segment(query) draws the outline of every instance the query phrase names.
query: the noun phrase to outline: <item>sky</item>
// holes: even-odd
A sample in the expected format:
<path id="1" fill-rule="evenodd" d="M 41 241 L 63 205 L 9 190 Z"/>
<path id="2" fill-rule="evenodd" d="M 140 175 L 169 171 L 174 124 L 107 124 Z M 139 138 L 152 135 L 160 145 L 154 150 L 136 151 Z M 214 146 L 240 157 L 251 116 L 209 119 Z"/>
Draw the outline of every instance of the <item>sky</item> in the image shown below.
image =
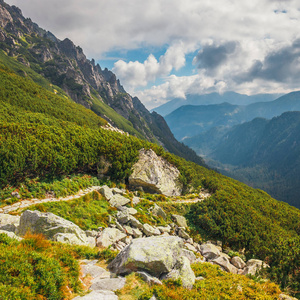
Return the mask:
<path id="1" fill-rule="evenodd" d="M 89 59 L 94 58 L 104 70 L 105 66 L 115 73 L 128 93 L 138 97 L 149 110 L 177 97 L 184 98 L 189 94 L 200 94 L 231 91 L 250 95 L 261 93 L 286 93 L 300 89 L 300 0 L 253 0 L 249 1 L 233 0 L 87 0 L 6 0 L 7 4 L 19 6 L 25 17 L 29 17 L 41 27 L 52 32 L 59 39 L 70 38 L 74 43 L 82 48 Z"/>

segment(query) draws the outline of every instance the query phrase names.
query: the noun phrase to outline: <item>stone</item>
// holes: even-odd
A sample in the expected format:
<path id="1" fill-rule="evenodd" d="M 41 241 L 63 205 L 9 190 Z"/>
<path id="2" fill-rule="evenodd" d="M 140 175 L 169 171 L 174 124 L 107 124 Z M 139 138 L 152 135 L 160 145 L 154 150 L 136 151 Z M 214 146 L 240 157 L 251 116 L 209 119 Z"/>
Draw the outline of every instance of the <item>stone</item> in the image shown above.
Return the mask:
<path id="1" fill-rule="evenodd" d="M 140 238 L 144 235 L 143 234 L 138 228 L 132 228 L 133 233 L 133 237 L 136 238 Z"/>
<path id="2" fill-rule="evenodd" d="M 103 186 L 99 189 L 99 192 L 103 195 L 105 199 L 109 201 L 113 196 L 113 192 L 112 191 L 108 186 L 105 185 Z"/>
<path id="3" fill-rule="evenodd" d="M 162 282 L 158 279 L 157 278 L 152 276 L 145 272 L 137 272 L 137 273 L 144 281 L 150 285 L 155 285 L 153 284 L 162 285 Z"/>
<path id="4" fill-rule="evenodd" d="M 146 236 L 160 235 L 160 230 L 157 228 L 155 228 L 150 225 L 146 223 L 144 224 L 143 225 L 143 229 L 142 229 Z"/>
<path id="5" fill-rule="evenodd" d="M 17 232 L 18 235 L 23 236 L 28 232 L 39 234 L 43 234 L 47 239 L 55 241 L 67 242 L 67 244 L 69 240 L 73 245 L 89 245 L 85 232 L 77 226 L 77 225 L 54 214 L 49 212 L 45 213 L 37 211 L 33 211 L 27 210 L 21 215 L 20 222 Z"/>
<path id="6" fill-rule="evenodd" d="M 93 238 L 97 237 L 98 233 L 97 231 L 93 230 L 86 230 L 85 233 L 87 237 L 95 237 Z"/>
<path id="7" fill-rule="evenodd" d="M 174 214 L 173 213 L 172 218 L 176 224 L 180 227 L 186 228 L 188 227 L 185 217 L 178 215 Z"/>
<path id="8" fill-rule="evenodd" d="M 220 252 L 215 245 L 211 244 L 203 244 L 201 245 L 200 246 L 200 251 L 203 256 L 208 260 L 212 260 L 218 258 L 220 256 Z"/>
<path id="9" fill-rule="evenodd" d="M 149 300 L 157 300 L 157 299 L 154 294 Z"/>
<path id="10" fill-rule="evenodd" d="M 178 232 L 178 236 L 186 240 L 190 238 L 190 237 L 186 231 L 182 228 L 179 228 Z"/>
<path id="11" fill-rule="evenodd" d="M 105 290 L 96 290 L 98 291 L 93 291 L 90 293 L 82 297 L 78 296 L 72 299 L 74 300 L 117 300 L 119 299 L 117 295 L 111 291 Z"/>
<path id="12" fill-rule="evenodd" d="M 18 241 L 22 240 L 22 238 L 18 236 L 14 233 L 10 231 L 0 230 L 0 234 L 4 234 L 13 239 L 20 240 Z"/>
<path id="13" fill-rule="evenodd" d="M 127 210 L 130 215 L 134 215 L 138 213 L 139 212 L 135 209 L 131 207 L 129 208 L 127 208 Z"/>
<path id="14" fill-rule="evenodd" d="M 137 219 L 132 216 L 130 216 L 130 224 L 134 227 L 139 229 L 143 229 L 143 224 L 140 223 Z"/>
<path id="15" fill-rule="evenodd" d="M 165 220 L 167 219 L 167 216 L 163 209 L 156 204 L 154 204 L 154 206 L 152 210 L 151 209 L 152 214 L 158 217 L 162 217 L 164 221 Z"/>
<path id="16" fill-rule="evenodd" d="M 197 249 L 192 245 L 188 243 L 186 243 L 185 246 L 188 250 L 195 252 L 197 252 Z"/>
<path id="17" fill-rule="evenodd" d="M 184 249 L 182 251 L 182 255 L 188 258 L 191 264 L 195 262 L 196 261 L 196 257 L 194 253 L 194 252 Z"/>
<path id="18" fill-rule="evenodd" d="M 110 205 L 114 207 L 123 206 L 129 203 L 130 201 L 130 199 L 124 197 L 124 196 L 117 194 L 116 194 L 112 196 L 109 201 Z"/>
<path id="19" fill-rule="evenodd" d="M 83 276 L 85 276 L 89 275 L 94 278 L 92 280 L 93 283 L 97 280 L 99 279 L 110 278 L 110 273 L 104 269 L 99 266 L 93 264 L 87 263 L 89 264 L 83 264 L 81 265 L 81 269 Z"/>
<path id="20" fill-rule="evenodd" d="M 124 225 L 124 229 L 126 233 L 126 234 L 133 235 L 133 230 L 130 226 L 126 225 Z"/>
<path id="21" fill-rule="evenodd" d="M 118 221 L 122 224 L 124 224 L 128 223 L 131 219 L 132 217 L 127 210 L 123 210 L 125 211 L 121 211 L 117 212 L 117 213 L 116 217 Z"/>
<path id="22" fill-rule="evenodd" d="M 106 248 L 115 243 L 121 240 L 125 240 L 126 236 L 126 234 L 125 234 L 116 228 L 105 228 L 101 233 L 99 237 L 97 238 L 96 243 L 97 247 L 101 247 Z"/>
<path id="23" fill-rule="evenodd" d="M 108 266 L 109 270 L 117 274 L 127 274 L 138 271 L 143 271 L 148 273 L 153 276 L 158 277 L 164 273 L 169 273 L 174 267 L 182 253 L 183 242 L 180 238 L 171 236 L 165 237 L 155 236 L 157 237 L 153 237 L 133 239 L 130 245 L 123 249 L 112 262 Z"/>
<path id="24" fill-rule="evenodd" d="M 197 277 L 194 279 L 197 281 L 201 281 L 205 280 L 205 278 L 201 276 Z"/>
<path id="25" fill-rule="evenodd" d="M 180 171 L 176 167 L 172 165 L 165 159 L 156 155 L 156 153 L 151 149 L 148 150 L 142 149 L 139 152 L 139 158 L 137 163 L 135 163 L 132 169 L 133 171 L 129 178 L 129 182 L 130 186 L 135 188 L 142 187 L 144 191 L 148 192 L 153 193 L 163 194 L 167 196 L 177 196 L 181 195 L 182 189 L 182 185 L 179 180 Z"/>
<path id="26" fill-rule="evenodd" d="M 120 277 L 116 278 L 105 278 L 97 281 L 91 285 L 90 289 L 94 291 L 100 290 L 104 290 L 115 291 L 121 289 L 125 286 L 126 282 L 126 278 Z"/>
<path id="27" fill-rule="evenodd" d="M 167 226 L 160 226 L 156 227 L 160 230 L 161 233 L 170 233 L 171 232 L 171 228 L 168 224 Z"/>
<path id="28" fill-rule="evenodd" d="M 254 259 L 250 259 L 246 264 L 246 268 L 244 270 L 242 274 L 245 275 L 250 274 L 254 276 L 263 268 L 267 268 L 270 266 L 260 260 Z"/>
<path id="29" fill-rule="evenodd" d="M 238 256 L 234 256 L 236 257 L 232 257 L 230 261 L 232 265 L 233 264 L 236 268 L 240 269 L 244 269 L 246 267 L 246 263 Z"/>
<path id="30" fill-rule="evenodd" d="M 297 300 L 297 298 L 292 297 L 285 294 L 280 294 L 279 296 L 279 300 Z"/>
<path id="31" fill-rule="evenodd" d="M 163 276 L 163 279 L 171 279 L 175 280 L 180 278 L 182 282 L 182 286 L 189 289 L 192 289 L 194 283 L 196 278 L 193 271 L 192 270 L 190 264 L 190 262 L 187 257 L 183 256 L 179 258 L 175 268 L 170 272 L 167 275 Z"/>
<path id="32" fill-rule="evenodd" d="M 213 264 L 216 264 L 222 267 L 225 271 L 235 274 L 237 274 L 237 268 L 231 264 L 228 258 L 224 256 L 219 256 L 219 257 L 213 260 L 212 261 Z"/>
<path id="33" fill-rule="evenodd" d="M 140 201 L 140 198 L 135 196 L 132 198 L 132 203 L 133 205 L 137 205 Z"/>
<path id="34" fill-rule="evenodd" d="M 117 221 L 115 221 L 116 228 L 120 230 L 122 232 L 126 234 L 126 232 L 122 225 Z"/>
<path id="35" fill-rule="evenodd" d="M 117 188 L 112 188 L 113 195 L 114 194 L 118 194 L 123 195 L 124 193 L 121 189 Z"/>
<path id="36" fill-rule="evenodd" d="M 17 192 L 13 192 L 12 191 L 11 196 L 16 198 L 19 199 L 21 198 L 20 194 Z"/>
<path id="37" fill-rule="evenodd" d="M 0 230 L 8 231 L 16 233 L 14 232 L 16 232 L 20 222 L 20 216 L 12 216 L 14 215 L 0 213 Z"/>

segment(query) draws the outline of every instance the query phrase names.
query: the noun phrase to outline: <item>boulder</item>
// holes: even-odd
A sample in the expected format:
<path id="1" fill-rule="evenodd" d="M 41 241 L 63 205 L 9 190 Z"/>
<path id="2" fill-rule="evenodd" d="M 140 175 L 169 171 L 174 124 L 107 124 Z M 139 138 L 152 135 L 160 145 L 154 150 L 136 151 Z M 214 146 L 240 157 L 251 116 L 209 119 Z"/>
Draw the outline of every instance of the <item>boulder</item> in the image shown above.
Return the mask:
<path id="1" fill-rule="evenodd" d="M 182 239 L 188 240 L 190 237 L 188 233 L 182 228 L 179 228 L 178 233 L 177 233 L 179 237 L 184 238 Z"/>
<path id="2" fill-rule="evenodd" d="M 153 284 L 162 285 L 162 282 L 158 279 L 157 278 L 152 276 L 145 272 L 137 272 L 137 273 L 144 281 L 150 285 L 155 285 Z"/>
<path id="3" fill-rule="evenodd" d="M 112 191 L 108 186 L 105 185 L 103 186 L 99 189 L 99 192 L 103 195 L 105 199 L 109 201 L 113 196 L 113 192 Z"/>
<path id="4" fill-rule="evenodd" d="M 140 238 L 144 235 L 143 234 L 138 228 L 132 228 L 133 233 L 133 237 L 136 238 Z"/>
<path id="5" fill-rule="evenodd" d="M 228 258 L 224 256 L 221 256 L 213 260 L 212 261 L 213 264 L 216 264 L 222 267 L 225 271 L 236 274 L 238 273 L 237 270 L 237 268 L 231 264 Z"/>
<path id="6" fill-rule="evenodd" d="M 117 213 L 116 217 L 118 221 L 122 224 L 125 224 L 129 222 L 132 218 L 132 217 L 127 210 L 123 210 L 125 211 L 121 211 L 117 212 Z"/>
<path id="7" fill-rule="evenodd" d="M 66 241 L 64 242 L 72 241 L 72 244 L 83 245 L 89 245 L 85 232 L 82 230 L 75 224 L 56 215 L 52 213 L 45 213 L 37 211 L 33 211 L 27 210 L 21 216 L 20 220 L 20 224 L 17 231 L 18 235 L 24 236 L 28 231 L 32 233 L 43 234 L 47 239 L 55 241 L 60 240 L 61 242 Z"/>
<path id="8" fill-rule="evenodd" d="M 194 253 L 194 252 L 191 251 L 186 249 L 183 249 L 182 251 L 182 255 L 188 258 L 190 262 L 190 263 L 194 263 L 196 261 L 196 257 Z"/>
<path id="9" fill-rule="evenodd" d="M 180 215 L 173 214 L 172 217 L 172 218 L 174 221 L 178 226 L 179 227 L 187 228 L 188 226 L 186 220 L 186 218 Z"/>
<path id="10" fill-rule="evenodd" d="M 0 230 L 0 234 L 4 234 L 13 239 L 20 240 L 18 241 L 22 240 L 22 238 L 18 236 L 14 233 L 10 231 Z"/>
<path id="11" fill-rule="evenodd" d="M 165 220 L 167 219 L 167 215 L 166 214 L 162 208 L 156 204 L 154 204 L 154 206 L 152 210 L 151 209 L 152 214 L 156 216 L 161 217 Z"/>
<path id="12" fill-rule="evenodd" d="M 246 268 L 244 270 L 242 274 L 245 275 L 250 274 L 254 276 L 258 272 L 263 268 L 267 268 L 270 266 L 260 260 L 254 259 L 250 259 L 246 264 Z"/>
<path id="13" fill-rule="evenodd" d="M 129 221 L 132 227 L 133 226 L 134 228 L 143 229 L 143 224 L 140 223 L 137 219 L 132 216 L 130 216 L 130 221 Z"/>
<path id="14" fill-rule="evenodd" d="M 96 282 L 99 279 L 110 278 L 110 276 L 111 274 L 107 271 L 99 266 L 95 265 L 93 262 L 89 262 L 85 264 L 81 264 L 81 269 L 83 276 L 87 276 L 88 275 L 92 277 L 92 283 Z"/>
<path id="15" fill-rule="evenodd" d="M 132 272 L 144 271 L 155 277 L 159 277 L 164 273 L 168 273 L 173 269 L 182 253 L 183 242 L 180 238 L 171 236 L 167 237 L 159 237 L 154 237 L 133 239 L 130 245 L 129 245 L 121 252 L 117 256 L 109 265 L 108 268 L 113 272 L 117 274 L 128 274 Z"/>
<path id="16" fill-rule="evenodd" d="M 143 225 L 143 229 L 142 229 L 146 236 L 160 235 L 160 230 L 157 228 L 155 228 L 150 225 L 146 223 L 144 224 Z"/>
<path id="17" fill-rule="evenodd" d="M 188 243 L 186 243 L 185 246 L 189 251 L 198 252 L 196 248 L 192 245 Z"/>
<path id="18" fill-rule="evenodd" d="M 93 291 L 90 293 L 86 295 L 81 297 L 82 296 L 78 296 L 74 298 L 72 299 L 74 300 L 117 300 L 119 299 L 117 295 L 114 294 L 114 292 L 106 290 L 96 290 L 98 291 Z"/>
<path id="19" fill-rule="evenodd" d="M 200 246 L 200 251 L 203 256 L 208 260 L 212 260 L 218 258 L 220 256 L 220 252 L 215 245 L 211 244 L 203 244 L 201 245 Z"/>
<path id="20" fill-rule="evenodd" d="M 236 257 L 232 257 L 230 261 L 232 265 L 233 264 L 236 268 L 240 269 L 244 269 L 246 267 L 246 263 L 238 256 L 234 256 Z"/>
<path id="21" fill-rule="evenodd" d="M 119 194 L 116 194 L 112 196 L 109 201 L 110 205 L 114 207 L 123 206 L 129 203 L 130 201 L 130 199 L 126 198 Z"/>
<path id="22" fill-rule="evenodd" d="M 118 194 L 123 195 L 124 193 L 124 191 L 118 188 L 112 188 L 113 195 L 114 194 Z"/>
<path id="23" fill-rule="evenodd" d="M 101 247 L 106 248 L 115 243 L 122 240 L 125 240 L 126 236 L 126 234 L 125 234 L 118 229 L 116 228 L 105 228 L 101 233 L 99 237 L 97 238 L 96 243 L 97 247 Z"/>
<path id="24" fill-rule="evenodd" d="M 100 290 L 104 290 L 115 291 L 121 289 L 125 286 L 126 282 L 126 278 L 120 277 L 116 278 L 106 278 L 98 280 L 91 285 L 90 289 L 94 291 Z"/>
<path id="25" fill-rule="evenodd" d="M 58 233 L 54 235 L 53 240 L 57 241 L 58 242 L 74 245 L 83 245 L 93 247 L 97 246 L 96 245 L 95 238 L 91 237 L 86 237 L 85 241 L 83 241 L 76 236 L 75 234 L 71 233 Z"/>
<path id="26" fill-rule="evenodd" d="M 7 214 L 1 213 L 0 214 L 0 230 L 8 231 L 16 233 L 14 232 L 16 232 L 20 222 L 20 216 L 15 216 Z"/>
<path id="27" fill-rule="evenodd" d="M 170 233 L 171 232 L 171 228 L 168 224 L 167 226 L 160 226 L 156 227 L 160 230 L 161 233 Z"/>
<path id="28" fill-rule="evenodd" d="M 165 159 L 156 155 L 156 154 L 153 150 L 149 150 L 141 149 L 139 155 L 138 162 L 134 164 L 132 173 L 129 177 L 129 183 L 131 187 L 138 188 L 142 187 L 144 191 L 152 193 L 156 193 L 163 194 L 167 196 L 177 196 L 181 194 L 182 189 L 182 185 L 179 180 L 180 171 L 176 167 L 172 165 Z"/>
<path id="29" fill-rule="evenodd" d="M 279 296 L 279 300 L 296 300 L 298 299 L 284 294 L 280 294 Z"/>

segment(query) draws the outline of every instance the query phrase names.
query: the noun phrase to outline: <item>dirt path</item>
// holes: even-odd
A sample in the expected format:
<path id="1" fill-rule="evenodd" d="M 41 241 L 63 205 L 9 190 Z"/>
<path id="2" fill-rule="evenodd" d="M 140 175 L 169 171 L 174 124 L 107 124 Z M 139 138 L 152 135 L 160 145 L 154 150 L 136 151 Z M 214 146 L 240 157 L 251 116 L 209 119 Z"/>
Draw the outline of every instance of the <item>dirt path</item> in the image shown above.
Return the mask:
<path id="1" fill-rule="evenodd" d="M 48 198 L 40 199 L 35 198 L 27 200 L 22 200 L 11 205 L 8 205 L 0 208 L 0 213 L 8 213 L 16 210 L 25 208 L 34 205 L 49 202 L 69 201 L 75 199 L 79 198 L 93 191 L 98 190 L 99 190 L 100 186 L 93 186 L 84 190 L 80 190 L 76 195 L 71 195 L 64 198 L 58 198 L 52 197 Z"/>

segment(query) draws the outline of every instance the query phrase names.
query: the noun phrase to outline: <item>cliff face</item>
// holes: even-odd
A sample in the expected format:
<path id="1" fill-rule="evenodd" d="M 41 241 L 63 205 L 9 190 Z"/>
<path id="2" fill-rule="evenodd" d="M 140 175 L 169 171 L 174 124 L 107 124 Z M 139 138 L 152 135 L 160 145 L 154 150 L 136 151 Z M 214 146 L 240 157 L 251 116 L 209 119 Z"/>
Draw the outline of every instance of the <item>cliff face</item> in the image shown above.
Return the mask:
<path id="1" fill-rule="evenodd" d="M 189 148 L 184 149 L 188 151 L 181 151 L 182 146 L 173 136 L 162 117 L 157 125 L 158 117 L 150 113 L 143 105 L 138 98 L 133 98 L 124 90 L 119 81 L 113 73 L 107 69 L 102 70 L 99 64 L 95 64 L 96 61 L 87 59 L 81 48 L 75 45 L 72 41 L 67 38 L 62 41 L 58 39 L 50 32 L 42 29 L 30 19 L 24 17 L 20 9 L 14 6 L 10 6 L 1 0 L 0 1 L 0 48 L 8 55 L 15 58 L 23 64 L 29 67 L 46 78 L 52 83 L 60 87 L 76 102 L 92 110 L 99 115 L 107 120 L 115 126 L 127 131 L 118 121 L 118 114 L 128 120 L 127 124 L 133 127 L 140 137 L 143 137 L 149 141 L 158 143 L 170 151 L 201 164 L 204 162 Z M 109 114 L 109 110 L 103 106 L 112 108 L 117 114 Z"/>

